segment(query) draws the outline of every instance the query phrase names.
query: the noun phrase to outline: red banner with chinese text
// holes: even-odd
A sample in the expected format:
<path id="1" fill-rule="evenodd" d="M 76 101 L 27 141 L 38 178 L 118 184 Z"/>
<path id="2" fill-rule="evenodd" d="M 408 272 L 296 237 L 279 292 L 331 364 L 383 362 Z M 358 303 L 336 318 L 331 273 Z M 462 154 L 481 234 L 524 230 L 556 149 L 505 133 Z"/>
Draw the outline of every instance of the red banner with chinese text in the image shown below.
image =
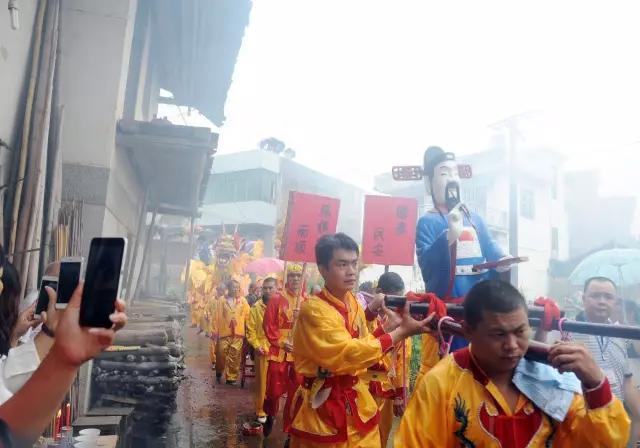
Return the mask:
<path id="1" fill-rule="evenodd" d="M 340 201 L 334 198 L 291 191 L 289 197 L 289 201 L 283 243 L 280 250 L 280 258 L 287 261 L 315 263 L 315 244 L 321 236 L 336 232 Z"/>
<path id="2" fill-rule="evenodd" d="M 410 198 L 387 197 L 367 195 L 365 201 L 362 258 L 363 262 L 368 264 L 391 265 L 403 265 L 410 266 L 414 265 L 415 237 L 417 218 L 417 200 Z"/>

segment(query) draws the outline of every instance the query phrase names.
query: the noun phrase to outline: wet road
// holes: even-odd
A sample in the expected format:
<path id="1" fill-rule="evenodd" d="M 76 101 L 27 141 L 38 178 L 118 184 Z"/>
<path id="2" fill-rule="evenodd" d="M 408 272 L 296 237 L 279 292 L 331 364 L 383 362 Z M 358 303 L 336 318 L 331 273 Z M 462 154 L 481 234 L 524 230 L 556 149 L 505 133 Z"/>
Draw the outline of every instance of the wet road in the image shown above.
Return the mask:
<path id="1" fill-rule="evenodd" d="M 179 389 L 177 399 L 177 409 L 167 439 L 167 448 L 203 448 L 207 447 L 242 448 L 262 447 L 267 448 L 279 448 L 283 446 L 285 438 L 281 430 L 281 418 L 277 421 L 269 438 L 265 440 L 261 437 L 246 437 L 241 434 L 241 427 L 244 422 L 253 419 L 254 413 L 252 396 L 253 379 L 248 379 L 244 390 L 237 386 L 215 385 L 215 374 L 211 369 L 208 352 L 209 340 L 202 335 L 197 335 L 195 329 L 185 328 L 183 332 L 186 355 L 186 376 Z"/>

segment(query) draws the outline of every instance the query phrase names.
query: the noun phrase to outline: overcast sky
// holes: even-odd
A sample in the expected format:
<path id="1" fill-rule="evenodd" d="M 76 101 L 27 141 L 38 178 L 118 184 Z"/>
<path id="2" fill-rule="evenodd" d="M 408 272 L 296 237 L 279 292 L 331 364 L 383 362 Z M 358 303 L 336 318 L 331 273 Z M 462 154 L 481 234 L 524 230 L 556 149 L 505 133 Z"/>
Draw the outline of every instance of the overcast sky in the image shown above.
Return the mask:
<path id="1" fill-rule="evenodd" d="M 493 130 L 488 126 L 509 116 L 531 110 L 543 112 L 542 125 L 525 125 L 527 143 L 550 145 L 567 155 L 568 168 L 605 167 L 605 193 L 628 189 L 628 176 L 638 177 L 640 139 L 640 3 L 548 1 L 522 2 L 518 1 L 336 0 L 254 0 L 250 22 L 242 45 L 226 107 L 227 120 L 221 132 L 220 153 L 255 148 L 259 139 L 275 136 L 296 150 L 300 162 L 365 187 L 372 187 L 373 175 L 390 169 L 391 165 L 420 163 L 424 148 L 435 143 L 460 154 L 483 150 Z"/>

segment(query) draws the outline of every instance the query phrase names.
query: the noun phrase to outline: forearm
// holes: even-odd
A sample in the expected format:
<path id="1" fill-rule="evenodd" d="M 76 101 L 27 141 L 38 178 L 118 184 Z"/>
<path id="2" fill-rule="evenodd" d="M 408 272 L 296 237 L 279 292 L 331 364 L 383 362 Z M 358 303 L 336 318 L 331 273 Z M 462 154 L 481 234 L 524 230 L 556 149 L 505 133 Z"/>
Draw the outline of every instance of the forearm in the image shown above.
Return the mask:
<path id="1" fill-rule="evenodd" d="M 409 336 L 405 331 L 403 328 L 399 327 L 388 333 L 391 337 L 392 341 L 392 343 L 394 346 L 399 342 L 403 341 L 405 339 Z"/>
<path id="2" fill-rule="evenodd" d="M 41 360 L 45 359 L 52 347 L 54 342 L 53 338 L 45 334 L 44 332 L 40 331 L 34 339 L 34 343 L 36 347 L 38 355 Z"/>
<path id="3" fill-rule="evenodd" d="M 0 419 L 5 421 L 11 429 L 12 433 L 20 440 L 31 441 L 40 436 L 50 419 L 62 402 L 74 379 L 78 368 L 65 362 L 52 351 L 43 361 L 40 366 L 33 374 L 29 380 L 13 397 L 0 407 Z"/>
<path id="4" fill-rule="evenodd" d="M 629 412 L 630 416 L 634 422 L 640 422 L 640 392 L 636 387 L 635 382 L 632 377 L 627 377 L 624 381 L 623 386 L 624 402 Z"/>

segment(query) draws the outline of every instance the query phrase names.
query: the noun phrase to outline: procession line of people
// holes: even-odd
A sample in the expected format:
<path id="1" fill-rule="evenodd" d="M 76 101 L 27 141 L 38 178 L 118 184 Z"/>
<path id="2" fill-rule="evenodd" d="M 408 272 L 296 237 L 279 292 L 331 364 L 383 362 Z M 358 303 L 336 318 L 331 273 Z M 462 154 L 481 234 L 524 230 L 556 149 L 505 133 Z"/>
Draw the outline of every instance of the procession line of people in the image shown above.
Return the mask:
<path id="1" fill-rule="evenodd" d="M 217 299 L 219 319 L 218 336 L 241 338 L 237 325 L 246 321 L 246 339 L 253 348 L 256 368 L 255 407 L 255 427 L 262 427 L 265 436 L 269 435 L 279 412 L 281 398 L 286 395 L 282 423 L 291 447 L 386 447 L 394 414 L 402 417 L 394 442 L 396 447 L 443 447 L 596 446 L 625 447 L 629 438 L 630 418 L 616 392 L 616 385 L 584 345 L 562 341 L 552 347 L 549 357 L 550 366 L 525 359 L 531 334 L 525 301 L 520 292 L 504 281 L 486 279 L 473 286 L 464 299 L 464 326 L 469 345 L 441 358 L 438 336 L 432 330 L 434 321 L 443 317 L 444 303 L 429 295 L 431 315 L 418 321 L 405 312 L 397 313 L 384 307 L 383 294 L 378 294 L 363 308 L 354 295 L 360 253 L 357 244 L 343 233 L 321 237 L 316 246 L 317 265 L 326 285 L 319 293 L 306 298 L 301 292 L 301 268 L 291 264 L 284 289 L 278 292 L 273 278 L 263 280 L 261 297 L 250 310 L 231 282 L 223 299 Z M 410 355 L 409 337 L 421 333 L 423 342 L 420 375 L 405 411 L 403 406 L 407 391 L 407 360 Z M 404 286 L 399 276 L 391 272 L 379 278 L 377 293 L 404 294 Z M 238 362 L 235 352 L 218 348 L 216 362 Z M 233 367 L 223 372 L 235 379 Z M 227 307 L 226 315 L 219 307 Z"/>

